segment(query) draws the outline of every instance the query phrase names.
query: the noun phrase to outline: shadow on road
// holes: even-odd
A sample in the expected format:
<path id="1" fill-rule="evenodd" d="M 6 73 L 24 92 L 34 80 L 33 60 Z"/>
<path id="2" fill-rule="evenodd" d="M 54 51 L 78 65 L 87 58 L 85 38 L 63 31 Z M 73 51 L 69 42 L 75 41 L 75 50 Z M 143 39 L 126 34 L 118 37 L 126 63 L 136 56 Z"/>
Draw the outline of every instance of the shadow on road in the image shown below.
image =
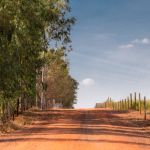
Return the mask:
<path id="1" fill-rule="evenodd" d="M 31 128 L 24 128 L 14 133 L 12 133 L 14 137 L 18 135 L 20 132 L 21 136 L 35 135 L 45 135 L 70 134 L 91 135 L 111 135 L 129 137 L 138 137 L 146 139 L 149 139 L 150 137 L 148 134 L 141 132 L 141 130 L 136 129 L 140 127 L 137 125 L 130 121 L 132 120 L 127 120 L 123 117 L 120 117 L 116 115 L 118 114 L 125 113 L 127 112 L 108 110 L 104 110 L 94 109 L 92 110 L 47 110 L 40 112 L 42 111 L 34 111 L 32 117 L 34 123 L 35 120 L 35 122 Z M 0 142 L 10 142 L 26 140 L 25 141 L 31 140 L 50 141 L 60 141 L 58 140 L 65 141 L 87 141 L 89 140 L 79 139 L 61 139 L 43 138 L 37 139 L 39 138 L 29 138 L 27 137 L 17 138 L 18 137 L 11 139 L 0 140 Z M 141 142 L 131 142 L 104 140 L 94 140 L 93 138 L 92 142 L 96 142 L 121 143 L 132 144 L 141 145 L 145 145 L 150 146 L 150 144 L 146 144 Z M 140 125 L 140 119 L 139 122 L 137 121 Z M 145 126 L 141 124 L 141 126 L 143 126 L 144 127 Z"/>

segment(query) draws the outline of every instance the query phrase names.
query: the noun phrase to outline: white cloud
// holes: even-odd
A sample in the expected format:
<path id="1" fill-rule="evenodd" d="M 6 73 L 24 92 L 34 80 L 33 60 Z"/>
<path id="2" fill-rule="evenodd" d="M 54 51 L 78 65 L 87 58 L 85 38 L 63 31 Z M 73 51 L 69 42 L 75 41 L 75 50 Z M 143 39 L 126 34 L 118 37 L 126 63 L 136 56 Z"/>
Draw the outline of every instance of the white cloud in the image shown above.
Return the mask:
<path id="1" fill-rule="evenodd" d="M 130 48 L 134 46 L 132 44 L 128 44 L 127 46 L 126 44 L 126 48 Z"/>
<path id="2" fill-rule="evenodd" d="M 142 43 L 137 39 L 135 39 L 135 40 L 130 43 Z"/>
<path id="3" fill-rule="evenodd" d="M 86 85 L 93 85 L 94 84 L 94 80 L 93 80 L 89 78 L 85 79 L 81 82 L 81 84 Z"/>
<path id="4" fill-rule="evenodd" d="M 146 39 L 146 38 L 142 40 L 142 43 L 149 43 L 149 39 Z"/>
<path id="5" fill-rule="evenodd" d="M 125 48 L 125 45 L 121 45 L 123 46 L 119 46 L 119 48 Z"/>
<path id="6" fill-rule="evenodd" d="M 149 39 L 146 38 L 141 41 L 137 39 L 136 38 L 133 42 L 132 40 L 132 43 L 141 43 L 145 44 L 150 42 Z"/>
<path id="7" fill-rule="evenodd" d="M 131 44 L 127 44 L 129 45 L 123 45 L 118 47 L 122 49 L 127 48 L 132 48 L 134 46 Z"/>

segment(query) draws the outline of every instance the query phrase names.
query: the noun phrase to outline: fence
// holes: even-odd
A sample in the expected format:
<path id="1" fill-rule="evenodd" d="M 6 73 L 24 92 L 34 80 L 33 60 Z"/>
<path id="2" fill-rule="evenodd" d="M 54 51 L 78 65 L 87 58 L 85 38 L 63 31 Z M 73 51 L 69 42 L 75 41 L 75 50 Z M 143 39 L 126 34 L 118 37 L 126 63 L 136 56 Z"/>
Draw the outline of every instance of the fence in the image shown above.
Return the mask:
<path id="1" fill-rule="evenodd" d="M 146 98 L 144 95 L 144 99 L 145 100 L 141 101 L 141 96 L 139 92 L 139 98 L 137 101 L 136 93 L 135 91 L 134 96 L 134 102 L 132 98 L 132 93 L 130 93 L 130 100 L 128 95 L 128 97 L 117 102 L 112 101 L 112 99 L 108 97 L 108 98 L 105 102 L 101 103 L 96 103 L 95 108 L 106 108 L 108 107 L 114 110 L 114 111 L 117 110 L 127 110 L 131 109 L 138 110 L 141 115 L 141 108 L 145 109 L 144 110 L 144 120 L 146 120 L 146 108 L 147 110 L 149 106 L 147 105 L 146 104 Z"/>

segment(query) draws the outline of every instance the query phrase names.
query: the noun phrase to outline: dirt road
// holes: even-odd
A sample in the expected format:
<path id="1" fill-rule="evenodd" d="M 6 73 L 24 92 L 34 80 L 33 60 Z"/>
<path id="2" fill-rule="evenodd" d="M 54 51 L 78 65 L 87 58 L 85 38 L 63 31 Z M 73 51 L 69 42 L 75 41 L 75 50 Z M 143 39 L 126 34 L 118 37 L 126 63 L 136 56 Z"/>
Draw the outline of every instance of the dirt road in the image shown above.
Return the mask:
<path id="1" fill-rule="evenodd" d="M 33 117 L 32 115 L 33 122 L 33 126 L 23 128 L 23 129 L 12 132 L 5 136 L 0 136 L 0 150 L 146 150 L 150 149 L 150 135 L 144 131 L 138 125 L 125 118 L 123 113 L 116 111 L 100 109 L 93 109 L 85 110 L 80 109 L 80 110 L 46 110 L 42 112 L 38 111 L 33 112 Z"/>

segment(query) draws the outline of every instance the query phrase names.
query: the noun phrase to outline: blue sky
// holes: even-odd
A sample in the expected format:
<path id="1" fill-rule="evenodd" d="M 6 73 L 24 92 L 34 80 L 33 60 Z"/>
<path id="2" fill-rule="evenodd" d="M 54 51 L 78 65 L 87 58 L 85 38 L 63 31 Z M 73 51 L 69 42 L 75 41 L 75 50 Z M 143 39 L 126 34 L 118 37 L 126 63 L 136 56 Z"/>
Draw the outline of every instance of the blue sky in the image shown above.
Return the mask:
<path id="1" fill-rule="evenodd" d="M 73 8 L 71 13 L 67 16 L 74 16 L 77 20 L 71 32 L 71 36 L 73 51 L 68 54 L 68 58 L 70 59 L 70 75 L 74 78 L 80 83 L 78 92 L 77 97 L 78 103 L 73 107 L 78 108 L 92 108 L 96 105 L 94 103 L 103 102 L 109 97 L 116 101 L 123 99 L 130 95 L 130 93 L 134 94 L 134 92 L 141 93 L 142 98 L 145 96 L 150 99 L 150 28 L 150 0 L 79 0 L 71 0 L 70 4 Z"/>

